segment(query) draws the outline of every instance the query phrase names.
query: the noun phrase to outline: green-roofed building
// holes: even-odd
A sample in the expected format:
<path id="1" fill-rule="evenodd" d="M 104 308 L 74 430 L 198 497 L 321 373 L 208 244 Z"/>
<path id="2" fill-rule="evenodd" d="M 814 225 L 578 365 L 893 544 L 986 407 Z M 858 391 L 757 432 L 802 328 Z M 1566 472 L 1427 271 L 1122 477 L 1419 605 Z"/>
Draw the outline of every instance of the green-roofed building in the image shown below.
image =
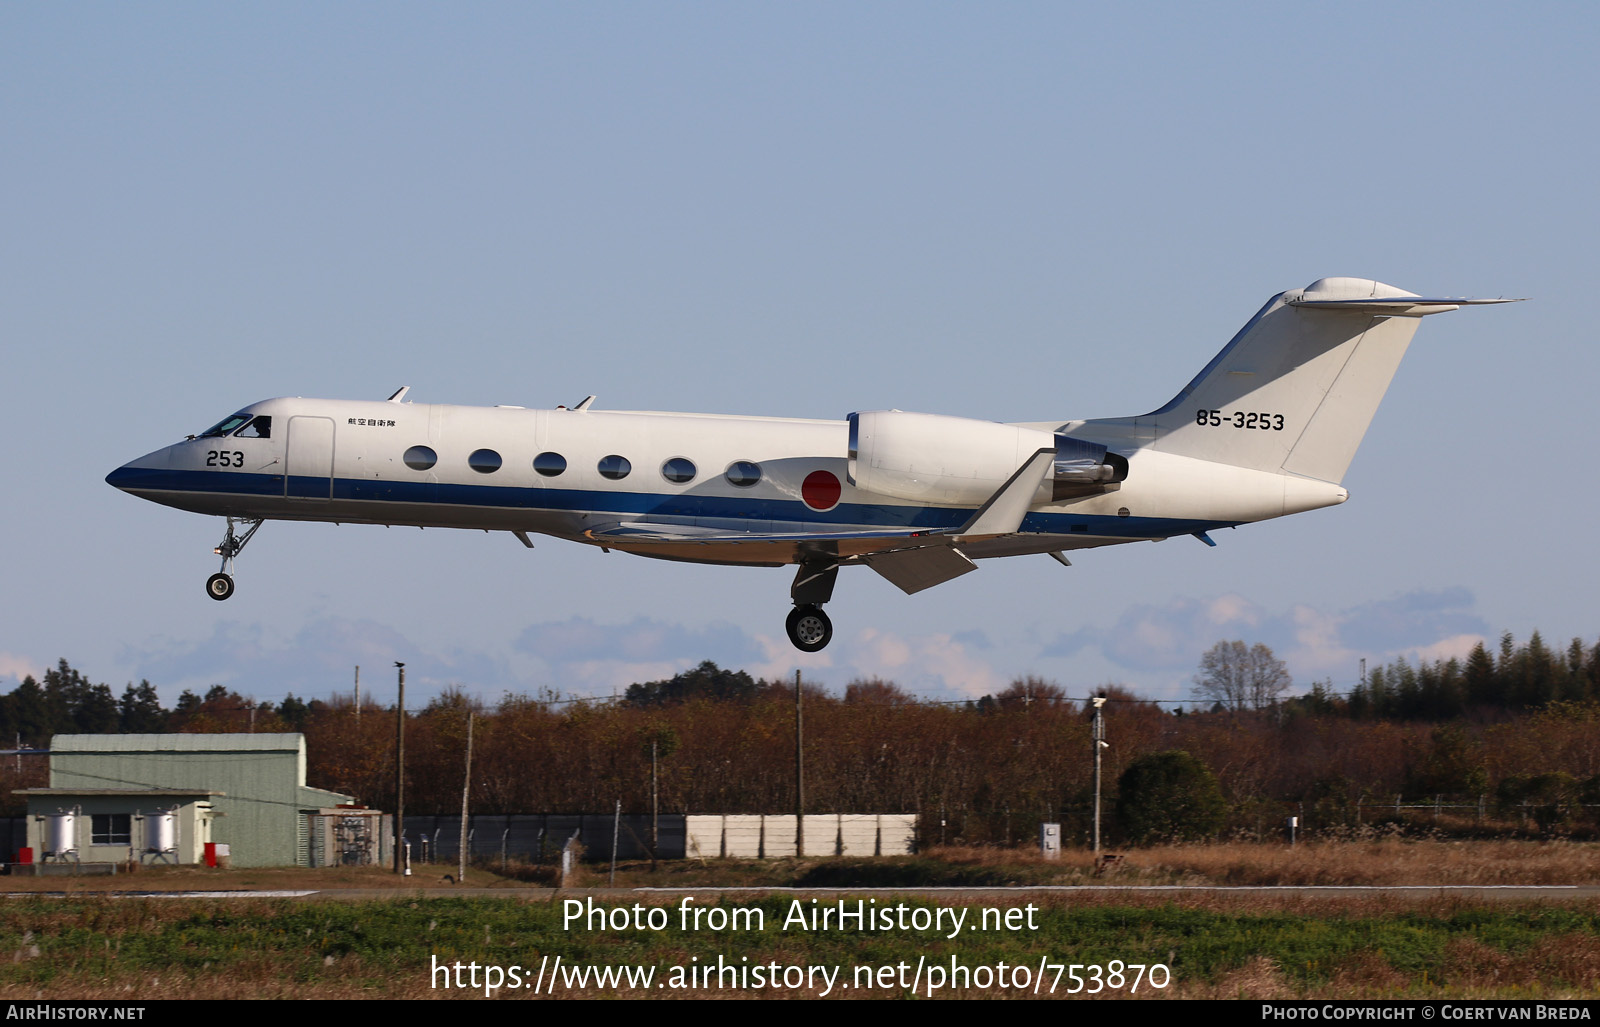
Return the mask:
<path id="1" fill-rule="evenodd" d="M 44 854 L 49 821 L 39 819 L 75 809 L 81 812 L 75 826 L 76 858 L 83 862 L 119 862 L 144 845 L 137 819 L 160 809 L 175 809 L 179 823 L 179 862 L 195 862 L 205 841 L 228 844 L 233 866 L 305 866 L 311 854 L 307 838 L 314 815 L 353 801 L 353 797 L 306 786 L 306 742 L 300 733 L 140 734 L 56 735 L 50 745 L 50 788 L 20 790 L 29 800 L 29 843 L 37 854 Z"/>

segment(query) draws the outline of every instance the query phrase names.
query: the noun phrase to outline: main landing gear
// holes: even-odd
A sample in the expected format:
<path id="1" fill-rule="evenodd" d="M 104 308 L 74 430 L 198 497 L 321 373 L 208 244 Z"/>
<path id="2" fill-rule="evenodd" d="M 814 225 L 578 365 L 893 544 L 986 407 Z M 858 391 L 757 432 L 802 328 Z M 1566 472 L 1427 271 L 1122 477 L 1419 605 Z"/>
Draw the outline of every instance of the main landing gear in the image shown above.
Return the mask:
<path id="1" fill-rule="evenodd" d="M 786 622 L 786 629 L 793 646 L 804 652 L 818 652 L 830 642 L 833 631 L 831 621 L 818 605 L 804 605 L 796 607 L 788 616 Z"/>
<path id="2" fill-rule="evenodd" d="M 790 591 L 795 607 L 787 617 L 786 630 L 791 643 L 802 652 L 817 652 L 826 647 L 831 640 L 833 632 L 831 621 L 820 607 L 831 598 L 839 564 L 833 561 L 820 562 L 802 562 Z"/>
<path id="3" fill-rule="evenodd" d="M 222 557 L 222 570 L 208 578 L 206 584 L 206 594 L 216 601 L 226 600 L 235 592 L 235 586 L 232 574 L 234 557 L 241 551 L 264 522 L 261 518 L 237 518 L 240 527 L 247 527 L 242 535 L 235 533 L 235 518 L 230 516 L 227 520 L 227 527 L 224 539 L 213 551 Z"/>

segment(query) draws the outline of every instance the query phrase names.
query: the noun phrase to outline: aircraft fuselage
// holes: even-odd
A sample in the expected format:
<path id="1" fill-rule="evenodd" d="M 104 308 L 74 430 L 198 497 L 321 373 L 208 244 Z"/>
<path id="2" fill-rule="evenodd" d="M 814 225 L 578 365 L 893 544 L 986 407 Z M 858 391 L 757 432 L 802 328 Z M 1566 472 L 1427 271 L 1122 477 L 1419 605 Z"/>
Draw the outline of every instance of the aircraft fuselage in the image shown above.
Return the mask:
<path id="1" fill-rule="evenodd" d="M 270 437 L 219 436 L 190 438 L 130 462 L 107 479 L 133 495 L 192 512 L 233 517 L 518 531 L 703 562 L 779 565 L 803 560 L 805 543 L 751 552 L 737 545 L 634 546 L 624 538 L 593 538 L 586 532 L 625 521 L 771 535 L 888 528 L 946 530 L 961 527 L 975 507 L 932 505 L 862 492 L 848 481 L 847 422 L 699 414 L 496 407 L 282 398 L 247 405 L 239 415 L 271 418 Z M 1117 491 L 1038 506 L 1012 537 L 968 546 L 972 557 L 1055 551 L 1206 531 L 1343 501 L 1342 488 L 1285 498 L 1285 477 L 1132 448 L 1128 478 Z"/>
<path id="2" fill-rule="evenodd" d="M 383 402 L 282 398 L 251 404 L 204 433 L 139 458 L 111 473 L 109 484 L 157 503 L 228 518 L 221 571 L 206 583 L 214 600 L 233 593 L 232 561 L 265 519 L 467 528 L 512 532 L 527 546 L 532 532 L 668 560 L 764 566 L 797 565 L 788 630 L 794 645 L 811 652 L 826 646 L 832 628 L 822 611 L 841 566 L 866 565 L 910 594 L 973 571 L 977 559 L 1072 550 L 1191 534 L 1210 544 L 1209 531 L 1341 503 L 1348 497 L 1340 483 L 1422 317 L 1468 305 L 1509 301 L 1424 298 L 1371 280 L 1332 277 L 1273 297 L 1175 398 L 1147 415 L 1080 421 L 1010 424 L 900 411 L 860 411 L 841 421 L 591 409 L 592 397 L 575 408 L 472 407 L 404 402 L 406 388 Z"/>

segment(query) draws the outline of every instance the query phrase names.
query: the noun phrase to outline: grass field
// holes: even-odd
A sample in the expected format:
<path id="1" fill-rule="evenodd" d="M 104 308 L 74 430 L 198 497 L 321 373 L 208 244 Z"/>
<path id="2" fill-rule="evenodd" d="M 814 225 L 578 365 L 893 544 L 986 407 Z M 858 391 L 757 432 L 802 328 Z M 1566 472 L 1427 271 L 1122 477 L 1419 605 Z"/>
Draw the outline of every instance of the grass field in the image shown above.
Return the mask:
<path id="1" fill-rule="evenodd" d="M 606 893 L 592 900 L 631 923 L 564 920 L 571 892 L 557 893 L 475 870 L 467 884 L 505 890 L 504 897 L 464 898 L 440 880 L 448 868 L 421 868 L 408 880 L 375 869 L 227 871 L 173 868 L 92 880 L 8 878 L 0 888 L 13 894 L 0 905 L 0 998 L 458 998 L 484 991 L 440 986 L 434 962 L 523 967 L 528 979 L 558 956 L 569 971 L 559 996 L 740 997 L 867 996 L 1016 997 L 1065 993 L 1073 979 L 1055 966 L 1101 966 L 1102 996 L 1128 997 L 1131 969 L 1111 988 L 1109 961 L 1167 966 L 1171 984 L 1157 989 L 1143 978 L 1136 997 L 1237 998 L 1600 997 L 1600 902 L 1492 903 L 1394 893 L 1351 899 L 1253 893 L 1146 894 L 1118 891 L 895 899 L 874 893 L 867 909 L 905 907 L 880 931 L 797 923 L 791 914 L 837 907 L 837 898 L 775 894 L 695 899 L 690 907 L 745 911 L 744 929 L 684 928 L 681 896 Z M 946 850 L 898 860 L 710 861 L 620 867 L 618 884 L 697 887 L 715 884 L 903 887 L 1058 883 L 1575 884 L 1595 881 L 1596 847 L 1582 844 L 1383 842 L 1301 847 L 1199 846 L 1138 850 L 1112 878 L 1093 878 L 1085 853 L 1054 864 L 1013 852 Z M 147 889 L 392 888 L 392 897 L 351 902 L 113 897 L 92 891 L 114 883 Z M 737 968 L 835 967 L 833 985 L 816 976 L 794 987 L 738 987 Z M 569 975 L 578 967 L 655 967 L 651 983 L 579 983 Z M 959 985 L 952 963 L 968 972 L 967 987 L 929 988 L 936 967 Z M 732 969 L 716 984 L 683 975 L 720 961 Z M 498 989 L 495 998 L 535 997 L 527 987 Z M 631 925 L 656 906 L 659 929 Z M 585 885 L 604 885 L 605 871 L 590 866 Z M 22 884 L 66 897 L 17 895 Z M 941 906 L 947 919 L 936 928 L 920 928 Z M 996 910 L 986 930 L 975 930 L 986 908 Z M 1009 984 L 994 977 L 1002 963 L 1013 970 Z M 1017 967 L 1027 967 L 1028 987 L 1018 987 Z M 1090 991 L 1094 971 L 1079 970 Z"/>

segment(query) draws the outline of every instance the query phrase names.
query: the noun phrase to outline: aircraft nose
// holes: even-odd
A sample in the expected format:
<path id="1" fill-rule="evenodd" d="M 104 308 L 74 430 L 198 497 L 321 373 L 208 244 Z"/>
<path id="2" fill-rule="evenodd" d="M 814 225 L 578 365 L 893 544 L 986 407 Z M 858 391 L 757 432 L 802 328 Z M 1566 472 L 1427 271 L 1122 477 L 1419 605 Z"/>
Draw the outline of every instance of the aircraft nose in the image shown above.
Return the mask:
<path id="1" fill-rule="evenodd" d="M 106 483 L 122 491 L 132 493 L 159 487 L 164 473 L 159 467 L 151 466 L 152 462 L 150 457 L 145 457 L 120 466 L 108 474 L 105 479 Z"/>
<path id="2" fill-rule="evenodd" d="M 126 491 L 132 483 L 133 479 L 137 476 L 131 465 L 126 464 L 117 468 L 108 474 L 105 479 L 106 483 L 115 488 Z"/>

